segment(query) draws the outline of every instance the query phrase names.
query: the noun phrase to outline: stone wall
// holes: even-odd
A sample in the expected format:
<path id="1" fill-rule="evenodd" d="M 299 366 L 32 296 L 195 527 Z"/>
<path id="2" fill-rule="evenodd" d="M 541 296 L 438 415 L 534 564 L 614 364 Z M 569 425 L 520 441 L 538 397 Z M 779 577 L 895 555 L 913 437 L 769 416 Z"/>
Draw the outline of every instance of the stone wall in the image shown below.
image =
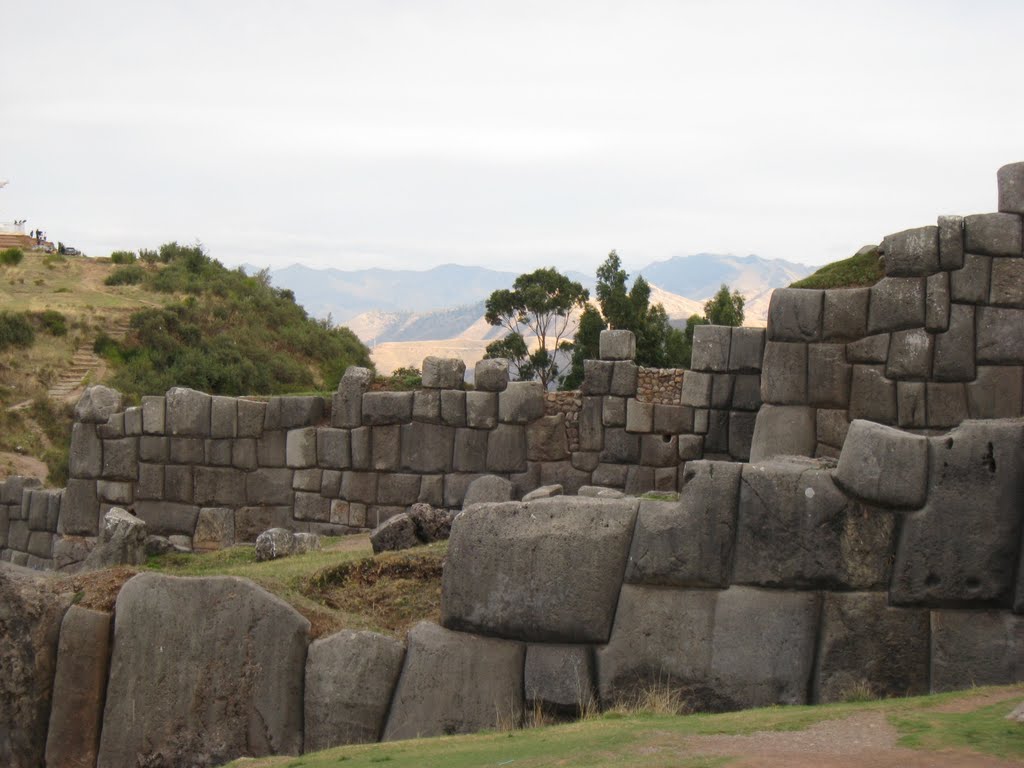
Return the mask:
<path id="1" fill-rule="evenodd" d="M 404 642 L 370 633 L 345 631 L 310 643 L 308 622 L 288 606 L 245 580 L 222 577 L 189 580 L 145 572 L 127 583 L 117 598 L 112 642 L 108 617 L 78 608 L 45 619 L 51 661 L 11 684 L 45 713 L 52 680 L 53 706 L 23 742 L 0 747 L 5 764 L 21 765 L 14 753 L 79 754 L 103 767 L 139 763 L 213 765 L 241 756 L 309 751 L 339 744 L 460 733 L 517 724 L 536 707 L 571 717 L 582 709 L 610 706 L 650 685 L 674 691 L 700 711 L 839 701 L 851 695 L 898 696 L 1024 681 L 1024 566 L 1021 562 L 1024 485 L 1024 419 L 968 421 L 944 436 L 927 437 L 855 419 L 838 461 L 788 456 L 758 463 L 692 460 L 678 501 L 582 496 L 472 505 L 455 520 L 443 580 L 440 626 L 421 622 Z M 0 654 L 21 654 L 33 621 L 7 620 L 12 641 Z M 10 566 L 0 564 L 0 595 L 9 590 Z M 213 669 L 217 702 L 207 698 Z M 62 626 L 54 659 L 55 625 Z"/>
<path id="2" fill-rule="evenodd" d="M 485 360 L 476 367 L 476 390 L 464 390 L 462 362 L 429 357 L 424 363 L 424 389 L 412 392 L 371 391 L 371 372 L 356 367 L 347 371 L 332 399 L 310 396 L 255 399 L 222 397 L 176 387 L 163 396 L 144 397 L 140 406 L 123 409 L 118 392 L 93 386 L 78 406 L 71 438 L 70 479 L 64 491 L 24 490 L 20 480 L 11 480 L 0 509 L 0 559 L 37 568 L 72 568 L 87 555 L 109 508 L 122 506 L 147 522 L 149 533 L 172 537 L 201 550 L 250 541 L 272 526 L 332 535 L 374 527 L 418 502 L 458 510 L 471 482 L 487 473 L 509 479 L 518 498 L 543 485 L 561 484 L 568 494 L 593 483 L 632 493 L 679 490 L 686 462 L 708 456 L 745 460 L 749 455 L 756 408 L 764 330 L 704 328 L 696 335 L 695 365 L 717 372 L 650 371 L 635 366 L 633 336 L 629 332 L 605 331 L 602 360 L 588 361 L 581 392 L 545 392 L 537 382 L 510 382 L 505 361 Z M 716 345 L 732 339 L 747 351 L 718 366 Z"/>

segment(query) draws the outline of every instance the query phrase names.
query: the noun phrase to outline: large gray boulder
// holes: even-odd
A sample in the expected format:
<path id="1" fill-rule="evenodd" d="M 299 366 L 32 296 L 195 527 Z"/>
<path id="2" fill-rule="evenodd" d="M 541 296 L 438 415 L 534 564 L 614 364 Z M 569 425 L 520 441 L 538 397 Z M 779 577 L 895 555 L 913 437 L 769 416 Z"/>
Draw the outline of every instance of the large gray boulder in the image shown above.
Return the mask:
<path id="1" fill-rule="evenodd" d="M 73 606 L 65 614 L 61 627 L 45 756 L 48 766 L 93 766 L 98 753 L 109 661 L 111 614 Z"/>
<path id="2" fill-rule="evenodd" d="M 596 705 L 596 697 L 594 683 L 594 655 L 591 646 L 571 645 L 550 645 L 532 644 L 527 647 L 524 671 L 524 684 L 527 707 L 540 707 L 543 711 L 573 716 L 593 710 Z"/>
<path id="3" fill-rule="evenodd" d="M 679 691 L 688 704 L 699 710 L 726 710 L 778 704 L 806 704 L 820 608 L 818 593 L 769 590 L 735 587 L 722 591 L 672 589 L 624 584 L 611 640 L 596 652 L 601 702 L 613 703 L 652 686 Z"/>
<path id="4" fill-rule="evenodd" d="M 825 597 L 814 685 L 814 702 L 827 703 L 847 700 L 852 693 L 865 692 L 877 698 L 925 694 L 929 692 L 929 612 L 925 609 L 889 607 L 886 592 L 826 593 Z"/>
<path id="5" fill-rule="evenodd" d="M 891 596 L 894 603 L 940 606 L 961 605 L 1008 605 L 1012 603 L 1021 532 L 1021 499 L 1024 492 L 1024 421 L 1018 420 L 969 421 L 945 436 L 928 439 L 930 481 L 927 504 L 919 511 L 906 516 L 894 564 Z"/>
<path id="6" fill-rule="evenodd" d="M 526 502 L 482 505 L 466 509 L 454 522 L 442 587 L 442 623 L 449 628 L 539 642 L 605 642 L 610 632 L 639 502 L 638 500 L 562 497 Z"/>
<path id="7" fill-rule="evenodd" d="M 304 752 L 312 752 L 339 745 L 375 742 L 380 739 L 395 686 L 402 668 L 405 650 L 401 642 L 377 633 L 361 631 L 345 630 L 316 641 L 310 645 L 305 670 L 304 722 Z"/>
<path id="8" fill-rule="evenodd" d="M 468 507 L 474 504 L 481 503 L 507 502 L 513 500 L 513 486 L 509 480 L 495 475 L 485 475 L 474 480 L 469 486 L 463 501 L 463 506 Z"/>
<path id="9" fill-rule="evenodd" d="M 906 508 L 918 508 L 925 502 L 928 482 L 928 446 L 926 438 L 886 426 L 859 419 L 851 423 L 843 446 L 835 476 L 836 483 L 847 492 L 872 504 L 889 507 Z"/>
<path id="10" fill-rule="evenodd" d="M 53 590 L 51 578 L 32 573 L 0 561 L 0 650 L 0 746 L 0 763 L 11 768 L 36 768 L 43 765 L 61 623 L 74 595 Z"/>
<path id="11" fill-rule="evenodd" d="M 428 622 L 420 622 L 409 633 L 406 659 L 393 699 L 383 737 L 385 741 L 472 732 L 500 727 L 513 728 L 521 722 L 523 708 L 523 676 L 525 647 L 520 643 L 449 631 Z"/>
<path id="12" fill-rule="evenodd" d="M 263 562 L 290 556 L 295 553 L 296 542 L 293 532 L 289 529 L 277 527 L 269 529 L 256 536 L 255 547 L 256 562 Z"/>
<path id="13" fill-rule="evenodd" d="M 466 365 L 460 358 L 444 358 L 429 356 L 423 360 L 422 375 L 422 384 L 423 388 L 440 389 L 463 389 Z"/>
<path id="14" fill-rule="evenodd" d="M 883 589 L 888 583 L 891 553 L 896 531 L 894 514 L 885 511 L 866 508 L 836 488 L 831 472 L 818 461 L 796 457 L 742 466 L 732 583 L 788 588 L 849 589 Z"/>
<path id="15" fill-rule="evenodd" d="M 816 409 L 806 406 L 781 406 L 765 404 L 761 407 L 757 414 L 749 455 L 750 462 L 762 461 L 783 455 L 810 456 L 814 455 L 816 444 Z"/>
<path id="16" fill-rule="evenodd" d="M 74 415 L 75 421 L 100 424 L 106 423 L 111 416 L 123 410 L 123 399 L 121 393 L 108 387 L 100 385 L 94 385 L 87 388 L 75 406 Z"/>
<path id="17" fill-rule="evenodd" d="M 931 692 L 956 690 L 988 685 L 1003 685 L 1024 681 L 1024 618 L 1005 611 L 987 610 L 937 610 L 932 612 L 931 631 Z"/>
<path id="18" fill-rule="evenodd" d="M 116 507 L 105 513 L 99 541 L 82 563 L 81 570 L 86 571 L 98 570 L 117 565 L 139 565 L 146 561 L 147 524 L 124 509 Z"/>
<path id="19" fill-rule="evenodd" d="M 244 756 L 299 753 L 302 748 L 302 725 L 304 665 L 309 638 L 310 623 L 286 603 L 246 580 L 232 577 L 179 578 L 143 572 L 126 583 L 117 596 L 112 660 L 98 763 L 99 768 L 135 765 L 213 766 Z"/>
<path id="20" fill-rule="evenodd" d="M 418 546 L 423 543 L 417 535 L 416 523 L 407 512 L 402 512 L 385 520 L 371 532 L 370 539 L 371 545 L 375 554 L 385 551 L 396 551 Z"/>
<path id="21" fill-rule="evenodd" d="M 684 473 L 685 483 L 678 502 L 645 500 L 641 502 L 625 576 L 626 582 L 691 587 L 726 587 L 729 583 L 741 470 L 742 465 L 728 462 L 692 461 L 687 464 Z"/>

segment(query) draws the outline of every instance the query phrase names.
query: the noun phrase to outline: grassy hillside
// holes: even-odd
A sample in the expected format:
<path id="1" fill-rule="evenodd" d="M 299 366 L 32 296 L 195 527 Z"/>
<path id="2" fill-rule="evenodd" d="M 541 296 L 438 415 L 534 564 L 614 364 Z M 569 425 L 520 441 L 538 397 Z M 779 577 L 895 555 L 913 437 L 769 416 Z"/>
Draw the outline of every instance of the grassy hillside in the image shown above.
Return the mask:
<path id="1" fill-rule="evenodd" d="M 169 243 L 155 251 L 143 252 L 144 259 L 122 251 L 111 258 L 96 259 L 25 252 L 17 263 L 0 262 L 0 478 L 20 473 L 45 478 L 55 487 L 65 480 L 70 407 L 84 386 L 101 382 L 117 387 L 134 400 L 144 394 L 161 394 L 173 385 L 190 386 L 215 393 L 257 395 L 333 389 L 348 364 L 370 365 L 369 351 L 351 332 L 311 318 L 288 291 L 271 288 L 265 274 L 253 277 L 225 267 L 198 248 Z M 69 395 L 58 388 L 70 379 Z M 102 359 L 92 354 L 98 346 Z"/>
<path id="2" fill-rule="evenodd" d="M 881 265 L 877 248 L 862 250 L 852 257 L 825 265 L 807 277 L 792 283 L 789 287 L 817 289 L 871 286 L 884 277 L 884 270 Z"/>
<path id="3" fill-rule="evenodd" d="M 396 768 L 467 768 L 479 766 L 511 766 L 515 768 L 617 766 L 700 768 L 735 765 L 794 766 L 1010 766 L 1024 759 L 1024 726 L 1004 718 L 1024 696 L 1024 687 L 1017 686 L 903 699 L 806 707 L 776 707 L 724 714 L 679 716 L 663 712 L 662 700 L 655 698 L 627 710 L 617 710 L 569 724 L 479 734 L 344 747 L 296 757 L 242 759 L 229 764 L 235 768 L 351 768 L 383 764 Z"/>

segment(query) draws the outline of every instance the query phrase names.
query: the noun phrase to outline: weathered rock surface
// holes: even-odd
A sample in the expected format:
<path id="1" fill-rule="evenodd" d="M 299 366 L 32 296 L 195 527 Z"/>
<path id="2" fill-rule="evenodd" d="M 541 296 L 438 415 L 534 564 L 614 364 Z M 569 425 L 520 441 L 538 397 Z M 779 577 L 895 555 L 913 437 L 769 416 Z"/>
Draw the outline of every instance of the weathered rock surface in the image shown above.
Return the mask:
<path id="1" fill-rule="evenodd" d="M 123 410 L 123 399 L 121 393 L 108 387 L 100 385 L 94 385 L 87 388 L 75 406 L 74 417 L 77 422 L 96 423 L 101 424 L 106 423 L 111 416 Z"/>
<path id="2" fill-rule="evenodd" d="M 925 609 L 888 607 L 888 595 L 884 592 L 827 593 L 824 602 L 821 634 L 815 674 L 814 697 L 817 703 L 845 701 L 852 693 L 865 692 L 879 698 L 925 694 L 929 692 L 929 612 Z"/>
<path id="3" fill-rule="evenodd" d="M 890 597 L 896 603 L 940 606 L 961 605 L 1011 605 L 1021 532 L 1021 500 L 1024 496 L 1024 420 L 969 421 L 947 435 L 928 439 L 930 474 L 928 501 L 922 509 L 906 517 L 896 556 Z"/>
<path id="4" fill-rule="evenodd" d="M 847 492 L 870 503 L 890 507 L 919 508 L 925 501 L 928 483 L 928 447 L 926 438 L 889 427 L 862 420 L 854 420 L 851 424 L 844 443 L 835 475 L 835 482 Z"/>
<path id="5" fill-rule="evenodd" d="M 836 488 L 830 471 L 814 460 L 790 458 L 743 466 L 740 486 L 733 583 L 787 588 L 884 589 L 888 582 L 890 557 L 895 533 L 895 519 L 891 513 L 866 508 Z"/>
<path id="6" fill-rule="evenodd" d="M 145 522 L 123 509 L 116 507 L 105 513 L 99 541 L 86 558 L 81 567 L 82 571 L 97 570 L 116 565 L 136 565 L 144 563 L 147 557 L 146 550 L 147 526 Z"/>
<path id="7" fill-rule="evenodd" d="M 607 642 L 630 545 L 638 504 L 637 500 L 558 497 L 525 503 L 517 502 L 473 507 L 463 512 L 454 524 L 443 578 L 442 623 L 449 628 L 539 642 Z"/>
<path id="8" fill-rule="evenodd" d="M 527 708 L 538 706 L 546 711 L 558 714 L 576 715 L 582 712 L 592 711 L 596 704 L 594 681 L 594 659 L 593 650 L 590 646 L 570 645 L 544 645 L 532 644 L 527 647 L 524 671 L 524 684 Z"/>
<path id="9" fill-rule="evenodd" d="M 109 661 L 111 615 L 73 605 L 65 615 L 61 626 L 45 757 L 48 766 L 94 766 L 98 753 Z"/>
<path id="10" fill-rule="evenodd" d="M 992 684 L 1005 684 L 1024 680 L 1024 618 L 1004 611 L 987 610 L 981 611 L 937 610 L 932 612 L 931 627 L 931 686 L 933 692 L 962 689 Z"/>
<path id="11" fill-rule="evenodd" d="M 309 638 L 310 623 L 287 604 L 247 580 L 231 577 L 181 578 L 143 572 L 127 582 L 118 594 L 111 665 L 98 764 L 98 768 L 119 768 L 130 765 L 213 766 L 244 755 L 297 754 L 301 751 L 304 665 Z"/>
<path id="12" fill-rule="evenodd" d="M 258 563 L 290 556 L 295 552 L 295 539 L 292 531 L 285 528 L 272 528 L 263 532 L 257 536 L 255 544 L 255 555 Z"/>
<path id="13" fill-rule="evenodd" d="M 641 500 L 625 576 L 627 583 L 638 583 L 696 587 L 727 587 L 729 582 L 741 470 L 742 465 L 728 462 L 692 461 L 685 468 L 685 483 L 678 502 Z"/>
<path id="14" fill-rule="evenodd" d="M 464 508 L 477 503 L 502 502 L 512 501 L 513 496 L 513 486 L 509 480 L 493 475 L 485 475 L 475 480 L 470 484 L 463 502 Z"/>
<path id="15" fill-rule="evenodd" d="M 52 588 L 50 579 L 4 563 L 0 563 L 0 650 L 0 745 L 0 762 L 11 768 L 36 768 L 43 765 L 61 623 L 74 597 L 71 593 L 60 594 Z"/>
<path id="16" fill-rule="evenodd" d="M 381 736 L 393 692 L 400 674 L 405 653 L 405 647 L 397 640 L 372 632 L 345 630 L 313 642 L 309 647 L 305 673 L 304 718 L 304 752 L 310 752 L 346 744 L 377 742 Z"/>
<path id="17" fill-rule="evenodd" d="M 447 630 L 427 622 L 420 622 L 409 632 L 407 657 L 393 699 L 383 737 L 385 741 L 410 738 L 465 733 L 501 726 L 514 727 L 521 721 L 523 709 L 523 676 L 525 647 L 520 643 L 481 637 Z"/>

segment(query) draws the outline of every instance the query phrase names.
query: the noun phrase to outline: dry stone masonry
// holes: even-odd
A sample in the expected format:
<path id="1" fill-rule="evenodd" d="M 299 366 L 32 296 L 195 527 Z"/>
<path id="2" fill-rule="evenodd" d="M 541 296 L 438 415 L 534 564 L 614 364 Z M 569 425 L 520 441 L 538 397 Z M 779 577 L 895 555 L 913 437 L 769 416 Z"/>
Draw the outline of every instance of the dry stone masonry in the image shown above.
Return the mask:
<path id="1" fill-rule="evenodd" d="M 457 733 L 517 724 L 534 705 L 564 717 L 608 705 L 653 684 L 678 690 L 692 706 L 706 710 L 839 701 L 854 693 L 896 696 L 1024 680 L 1024 255 L 1024 163 L 999 171 L 1000 213 L 958 217 L 884 238 L 885 278 L 871 288 L 775 291 L 767 329 L 700 327 L 695 334 L 692 371 L 652 372 L 637 368 L 632 334 L 606 330 L 580 392 L 552 395 L 531 382 L 510 382 L 502 361 L 483 361 L 476 371 L 477 390 L 464 391 L 461 362 L 427 358 L 420 392 L 374 392 L 369 370 L 349 368 L 333 398 L 232 399 L 177 389 L 124 410 L 116 391 L 92 388 L 76 410 L 69 487 L 56 492 L 15 477 L 0 485 L 0 558 L 38 569 L 74 569 L 93 549 L 108 510 L 124 506 L 159 532 L 186 536 L 197 549 L 249 541 L 269 527 L 275 537 L 344 532 L 393 521 L 391 537 L 422 541 L 409 507 L 456 511 L 442 585 L 441 625 L 420 623 L 401 641 L 366 632 L 345 631 L 310 643 L 310 624 L 292 608 L 244 579 L 137 575 L 122 588 L 111 618 L 72 605 L 74 596 L 49 588 L 47 576 L 0 562 L 0 763 L 19 767 L 77 758 L 85 765 L 214 765 L 242 755 L 293 754 L 340 744 Z M 650 489 L 679 492 L 673 501 L 635 495 Z"/>

